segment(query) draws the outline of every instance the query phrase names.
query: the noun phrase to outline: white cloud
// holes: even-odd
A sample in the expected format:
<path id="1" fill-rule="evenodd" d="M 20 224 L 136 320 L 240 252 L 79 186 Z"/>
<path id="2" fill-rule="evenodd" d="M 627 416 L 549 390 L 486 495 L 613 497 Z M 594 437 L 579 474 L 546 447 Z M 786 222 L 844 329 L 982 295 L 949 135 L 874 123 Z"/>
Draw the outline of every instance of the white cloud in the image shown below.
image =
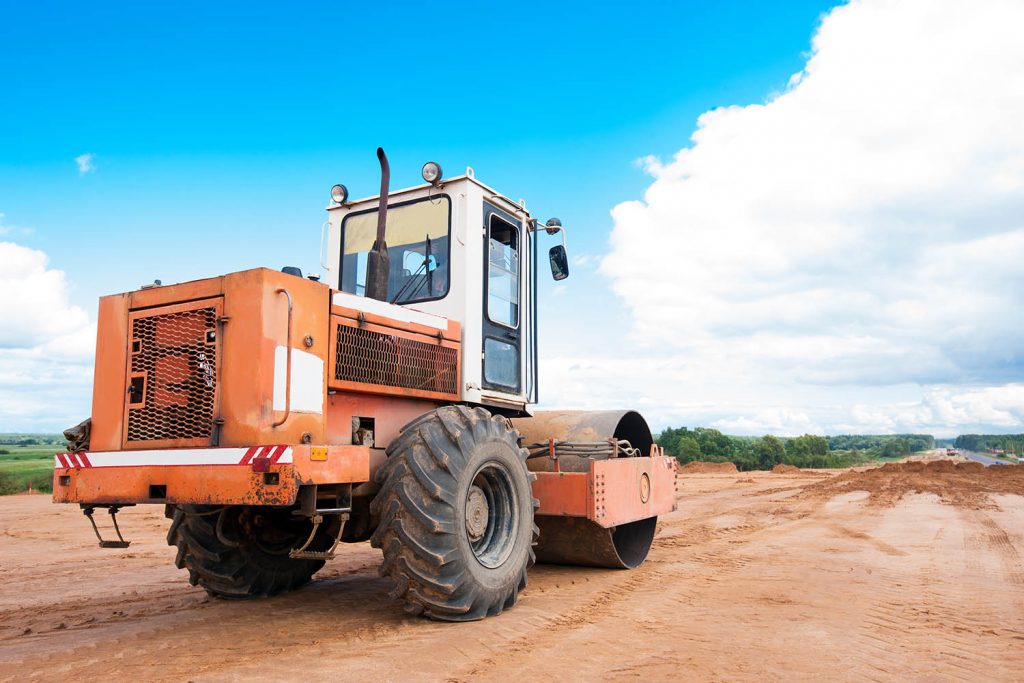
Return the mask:
<path id="1" fill-rule="evenodd" d="M 689 383 L 670 385 L 641 366 L 634 375 L 657 387 L 660 422 L 671 414 L 716 419 L 724 428 L 789 432 L 850 427 L 885 430 L 900 425 L 1022 427 L 1024 399 L 1018 384 L 1024 367 L 1024 46 L 1017 29 L 1024 24 L 1024 4 L 1015 1 L 861 0 L 839 7 L 823 18 L 805 69 L 793 77 L 787 90 L 760 105 L 722 107 L 701 115 L 690 144 L 667 162 L 647 157 L 641 163 L 654 180 L 641 200 L 615 206 L 611 250 L 601 268 L 633 315 L 633 342 L 656 365 L 661 355 L 684 359 L 690 369 L 676 378 Z M 689 412 L 680 395 L 714 396 L 715 410 Z M 887 403 L 888 387 L 900 387 L 904 400 Z M 916 387 L 917 398 L 907 398 L 907 387 Z"/>
<path id="2" fill-rule="evenodd" d="M 73 425 L 88 415 L 96 325 L 82 308 L 70 304 L 68 286 L 64 272 L 49 268 L 47 254 L 10 242 L 0 242 L 0 337 L 0 431 L 52 430 Z"/>
<path id="3" fill-rule="evenodd" d="M 37 348 L 59 336 L 78 331 L 88 325 L 89 317 L 83 309 L 69 304 L 67 281 L 64 272 L 49 268 L 46 253 L 10 242 L 0 242 L 0 291 L 4 292 L 0 302 L 0 348 Z"/>
<path id="4" fill-rule="evenodd" d="M 34 229 L 30 227 L 14 225 L 6 223 L 6 214 L 0 212 L 0 235 L 15 233 L 23 235 L 30 235 L 34 233 Z"/>
<path id="5" fill-rule="evenodd" d="M 600 256 L 596 254 L 584 253 L 579 253 L 572 256 L 571 261 L 571 265 L 581 268 L 589 269 L 600 261 Z"/>
<path id="6" fill-rule="evenodd" d="M 95 155 L 92 153 L 84 153 L 74 158 L 81 176 L 96 171 L 95 159 Z"/>

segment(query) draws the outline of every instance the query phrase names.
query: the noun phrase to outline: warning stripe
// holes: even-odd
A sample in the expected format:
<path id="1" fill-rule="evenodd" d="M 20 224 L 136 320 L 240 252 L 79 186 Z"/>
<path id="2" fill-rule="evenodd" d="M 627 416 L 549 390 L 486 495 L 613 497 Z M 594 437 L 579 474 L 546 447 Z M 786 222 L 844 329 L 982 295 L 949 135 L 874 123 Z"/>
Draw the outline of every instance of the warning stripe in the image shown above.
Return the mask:
<path id="1" fill-rule="evenodd" d="M 261 465 L 292 462 L 293 448 L 285 445 L 239 448 L 173 449 L 142 451 L 125 451 L 88 453 L 55 453 L 54 462 L 55 469 L 139 466 L 245 465 L 252 464 L 256 461 L 261 461 Z"/>
<path id="2" fill-rule="evenodd" d="M 254 468 L 258 466 L 264 469 L 269 464 L 273 464 L 277 463 L 287 447 L 282 445 L 274 447 L 265 447 L 261 449 L 259 453 L 252 461 Z"/>
<path id="3" fill-rule="evenodd" d="M 251 447 L 247 449 L 244 456 L 241 460 L 239 464 L 243 465 L 248 464 L 253 457 L 257 450 L 257 447 Z"/>

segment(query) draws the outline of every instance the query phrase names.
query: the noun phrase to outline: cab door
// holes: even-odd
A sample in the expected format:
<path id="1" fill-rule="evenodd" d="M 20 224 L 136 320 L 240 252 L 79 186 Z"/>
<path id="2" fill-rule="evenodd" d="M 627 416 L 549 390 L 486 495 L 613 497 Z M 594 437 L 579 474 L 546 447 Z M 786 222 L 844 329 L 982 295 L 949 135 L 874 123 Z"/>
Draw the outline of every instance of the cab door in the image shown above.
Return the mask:
<path id="1" fill-rule="evenodd" d="M 517 395 L 522 394 L 522 339 L 523 317 L 521 299 L 523 272 L 523 224 L 511 215 L 485 202 L 483 219 L 484 279 L 485 284 L 482 338 L 482 388 Z"/>

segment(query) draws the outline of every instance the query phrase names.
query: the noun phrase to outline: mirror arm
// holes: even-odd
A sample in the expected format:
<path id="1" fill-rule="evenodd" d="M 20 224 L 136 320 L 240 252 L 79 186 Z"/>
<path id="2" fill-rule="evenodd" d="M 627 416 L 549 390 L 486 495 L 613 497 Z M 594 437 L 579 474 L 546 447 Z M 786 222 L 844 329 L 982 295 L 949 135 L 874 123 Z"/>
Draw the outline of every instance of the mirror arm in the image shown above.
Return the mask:
<path id="1" fill-rule="evenodd" d="M 534 218 L 531 218 L 528 223 L 528 228 L 530 232 L 536 232 L 539 230 L 544 230 L 548 235 L 553 235 L 560 232 L 562 237 L 562 243 L 563 249 L 567 249 L 566 236 L 566 231 L 564 226 L 544 226 L 538 224 L 538 219 Z"/>

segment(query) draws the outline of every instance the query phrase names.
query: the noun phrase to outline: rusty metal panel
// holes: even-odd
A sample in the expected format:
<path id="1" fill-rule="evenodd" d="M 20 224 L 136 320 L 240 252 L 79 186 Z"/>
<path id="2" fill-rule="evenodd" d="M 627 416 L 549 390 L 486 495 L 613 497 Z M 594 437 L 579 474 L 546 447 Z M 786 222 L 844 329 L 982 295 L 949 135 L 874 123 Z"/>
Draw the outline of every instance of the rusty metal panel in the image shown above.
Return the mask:
<path id="1" fill-rule="evenodd" d="M 93 503 L 97 504 L 138 503 L 271 505 L 292 505 L 295 501 L 298 487 L 303 484 L 363 483 L 370 479 L 370 448 L 366 446 L 324 446 L 300 445 L 292 447 L 292 462 L 279 463 L 272 460 L 246 457 L 237 464 L 217 464 L 94 466 L 88 462 L 91 454 L 77 453 L 74 459 L 66 458 L 65 463 L 74 466 L 57 466 L 54 471 L 53 500 L 59 503 Z M 165 494 L 157 500 L 150 497 L 155 485 Z M 313 457 L 313 448 L 327 456 L 320 461 Z M 241 451 L 245 449 L 212 449 L 216 452 Z M 108 455 L 125 456 L 130 460 L 130 453 Z M 185 452 L 168 449 L 168 454 Z M 253 446 L 248 453 L 259 450 Z"/>
<path id="2" fill-rule="evenodd" d="M 370 446 L 355 445 L 335 446 L 322 446 L 296 445 L 294 449 L 294 459 L 295 475 L 300 482 L 305 484 L 350 483 L 362 483 L 370 480 Z"/>
<path id="3" fill-rule="evenodd" d="M 126 447 L 181 446 L 209 445 L 212 439 L 218 394 L 219 347 L 218 322 L 221 306 L 221 299 L 208 299 L 182 304 L 131 312 L 129 316 L 128 361 L 125 398 L 124 442 Z"/>
<path id="4" fill-rule="evenodd" d="M 536 515 L 584 517 L 605 528 L 609 528 L 671 512 L 676 509 L 676 477 L 671 458 L 662 456 L 651 457 L 619 458 L 591 461 L 589 472 L 535 472 L 537 478 L 533 484 L 533 494 L 540 502 Z"/>
<path id="5" fill-rule="evenodd" d="M 676 474 L 670 457 L 659 456 L 653 457 L 607 459 L 593 462 L 590 471 L 592 499 L 588 518 L 600 525 L 607 528 L 667 513 L 676 509 Z"/>
<path id="6" fill-rule="evenodd" d="M 129 298 L 129 308 L 133 310 L 169 305 L 189 301 L 219 297 L 224 294 L 224 276 L 216 277 L 148 288 L 134 291 L 127 294 Z"/>
<path id="7" fill-rule="evenodd" d="M 69 469 L 56 469 L 52 499 L 57 503 L 129 504 L 136 503 L 263 505 L 290 505 L 295 502 L 299 484 L 292 464 L 270 465 L 265 473 L 248 466 L 201 465 L 187 466 L 152 466 Z M 158 499 L 150 498 L 151 486 L 164 486 L 165 496 Z M 277 474 L 275 485 L 267 485 L 267 474 Z"/>
<path id="8" fill-rule="evenodd" d="M 591 477 L 590 473 L 566 472 L 537 472 L 532 487 L 533 495 L 539 502 L 539 507 L 535 510 L 536 515 L 587 517 L 591 506 Z"/>
<path id="9" fill-rule="evenodd" d="M 460 344 L 446 339 L 379 325 L 360 322 L 333 315 L 335 345 L 331 351 L 331 388 L 346 391 L 357 391 L 449 401 L 458 400 L 461 364 Z"/>

